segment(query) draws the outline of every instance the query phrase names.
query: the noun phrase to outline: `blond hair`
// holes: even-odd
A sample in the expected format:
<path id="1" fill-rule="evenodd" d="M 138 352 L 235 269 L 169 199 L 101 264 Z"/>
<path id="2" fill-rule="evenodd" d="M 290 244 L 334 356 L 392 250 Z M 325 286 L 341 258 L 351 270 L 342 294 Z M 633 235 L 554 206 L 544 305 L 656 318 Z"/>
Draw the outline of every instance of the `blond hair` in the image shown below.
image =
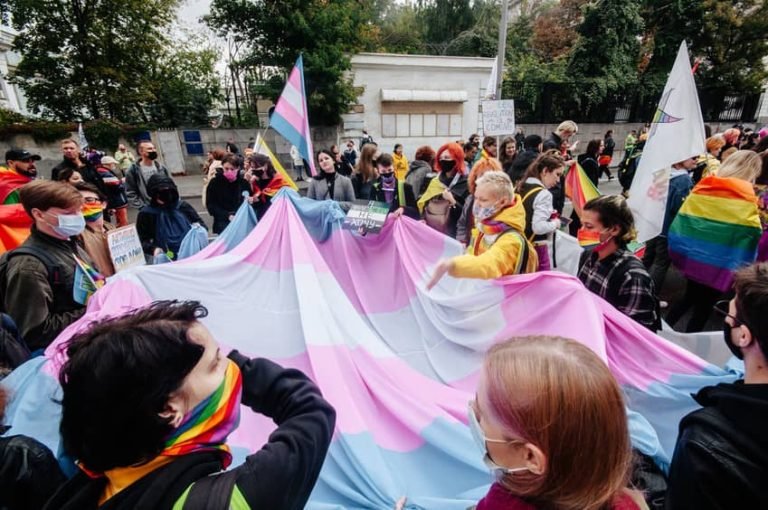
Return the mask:
<path id="1" fill-rule="evenodd" d="M 502 171 L 502 166 L 500 161 L 495 158 L 482 158 L 475 163 L 470 172 L 468 178 L 468 188 L 470 193 L 474 195 L 477 179 L 489 171 Z"/>
<path id="2" fill-rule="evenodd" d="M 626 488 L 631 467 L 632 455 L 623 395 L 618 384 L 605 363 L 591 350 L 576 341 L 560 337 L 531 336 L 514 338 L 495 345 L 488 352 L 483 365 L 484 390 L 489 406 L 488 411 L 509 437 L 519 438 L 534 445 L 544 453 L 546 460 L 541 474 L 519 473 L 506 476 L 501 482 L 514 495 L 542 503 L 542 507 L 564 510 L 597 510 L 608 507 Z"/>
<path id="3" fill-rule="evenodd" d="M 718 177 L 726 178 L 727 177 L 740 179 L 752 183 L 755 181 L 760 174 L 762 169 L 762 160 L 758 154 L 750 150 L 737 150 L 724 160 L 718 172 Z"/>
<path id="4" fill-rule="evenodd" d="M 510 178 L 506 173 L 499 171 L 488 171 L 478 178 L 475 184 L 475 189 L 481 186 L 486 186 L 490 187 L 493 194 L 498 198 L 506 198 L 511 202 L 514 198 L 514 189 Z"/>
<path id="5" fill-rule="evenodd" d="M 567 120 L 560 123 L 556 129 L 556 133 L 559 135 L 567 131 L 575 135 L 578 131 L 578 126 L 573 120 Z"/>

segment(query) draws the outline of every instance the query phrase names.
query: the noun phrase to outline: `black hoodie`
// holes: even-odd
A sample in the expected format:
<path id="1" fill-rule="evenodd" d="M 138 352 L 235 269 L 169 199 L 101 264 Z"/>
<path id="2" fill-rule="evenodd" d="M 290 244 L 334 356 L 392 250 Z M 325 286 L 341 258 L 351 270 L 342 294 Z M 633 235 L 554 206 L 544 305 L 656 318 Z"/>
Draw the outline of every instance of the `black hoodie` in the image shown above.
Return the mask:
<path id="1" fill-rule="evenodd" d="M 721 384 L 703 389 L 693 398 L 704 407 L 688 415 L 681 421 L 679 435 L 670 470 L 667 510 L 690 509 L 704 510 L 715 509 L 768 509 L 768 384 L 745 384 L 741 381 L 733 384 Z"/>
<path id="2" fill-rule="evenodd" d="M 152 256 L 156 248 L 160 248 L 164 251 L 170 250 L 174 252 L 174 258 L 179 246 L 166 246 L 166 243 L 158 239 L 158 222 L 165 216 L 172 215 L 177 211 L 183 215 L 190 224 L 197 222 L 207 229 L 207 227 L 195 209 L 188 203 L 180 199 L 178 189 L 173 179 L 163 174 L 156 174 L 151 176 L 147 184 L 147 191 L 150 197 L 150 205 L 142 207 L 137 217 L 136 226 L 145 254 Z M 163 205 L 157 202 L 158 197 L 163 197 Z"/>

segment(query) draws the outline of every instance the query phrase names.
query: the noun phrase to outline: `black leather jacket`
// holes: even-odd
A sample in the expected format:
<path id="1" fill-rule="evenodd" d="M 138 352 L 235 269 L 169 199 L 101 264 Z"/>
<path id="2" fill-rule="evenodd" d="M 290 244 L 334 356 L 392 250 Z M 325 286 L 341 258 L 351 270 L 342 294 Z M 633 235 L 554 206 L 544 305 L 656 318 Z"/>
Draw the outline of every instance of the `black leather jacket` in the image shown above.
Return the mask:
<path id="1" fill-rule="evenodd" d="M 666 503 L 667 510 L 768 509 L 768 384 L 745 384 L 741 381 L 734 384 L 723 384 L 702 389 L 695 397 L 696 401 L 705 407 L 686 416 L 680 423 L 680 433 L 671 465 Z"/>

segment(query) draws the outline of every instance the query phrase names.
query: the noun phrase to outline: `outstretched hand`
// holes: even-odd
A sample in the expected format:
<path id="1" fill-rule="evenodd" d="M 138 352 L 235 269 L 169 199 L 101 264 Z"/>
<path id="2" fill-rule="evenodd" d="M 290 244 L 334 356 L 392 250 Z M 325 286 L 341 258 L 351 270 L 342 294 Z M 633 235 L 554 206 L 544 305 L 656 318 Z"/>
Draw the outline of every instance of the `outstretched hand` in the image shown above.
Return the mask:
<path id="1" fill-rule="evenodd" d="M 454 264 L 453 259 L 442 259 L 437 265 L 431 279 L 427 285 L 427 290 L 431 290 L 449 270 L 453 268 Z"/>

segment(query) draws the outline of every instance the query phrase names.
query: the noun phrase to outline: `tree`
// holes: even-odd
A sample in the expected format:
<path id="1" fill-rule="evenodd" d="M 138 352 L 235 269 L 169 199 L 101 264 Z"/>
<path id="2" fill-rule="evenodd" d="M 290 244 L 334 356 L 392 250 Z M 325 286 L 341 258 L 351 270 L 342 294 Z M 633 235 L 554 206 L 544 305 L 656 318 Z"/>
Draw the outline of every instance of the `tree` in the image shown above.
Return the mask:
<path id="1" fill-rule="evenodd" d="M 142 104 L 152 99 L 151 84 L 144 70 L 158 60 L 167 42 L 167 28 L 174 18 L 178 0 L 16 0 L 9 5 L 12 23 L 19 33 L 14 42 L 14 48 L 22 58 L 11 78 L 24 90 L 32 110 L 54 118 L 69 120 L 83 117 L 125 119 L 138 116 Z"/>
<path id="2" fill-rule="evenodd" d="M 641 16 L 641 0 L 604 0 L 598 3 L 589 5 L 585 8 L 583 21 L 577 29 L 580 36 L 569 56 L 568 75 L 572 81 L 582 84 L 582 91 L 591 105 L 602 103 L 609 95 L 624 93 L 637 82 L 637 66 L 640 49 L 638 38 L 643 29 L 643 20 Z"/>
<path id="3" fill-rule="evenodd" d="M 218 35 L 232 34 L 246 42 L 250 50 L 240 63 L 244 66 L 273 68 L 278 71 L 253 90 L 274 100 L 278 98 L 285 83 L 285 79 L 299 54 L 303 53 L 310 119 L 314 124 L 336 125 L 356 97 L 351 81 L 346 74 L 351 68 L 350 55 L 359 50 L 370 37 L 372 4 L 368 1 L 342 0 L 331 2 L 324 0 L 214 0 L 205 21 Z"/>
<path id="4" fill-rule="evenodd" d="M 768 3 L 762 0 L 748 0 L 736 2 L 726 2 L 711 0 L 645 0 L 643 14 L 647 24 L 642 43 L 642 58 L 639 66 L 641 90 L 647 97 L 658 100 L 678 52 L 681 41 L 686 40 L 692 58 L 701 62 L 695 76 L 701 93 L 709 95 L 711 113 L 718 113 L 725 95 L 757 94 L 768 76 L 765 60 L 768 55 L 768 42 L 765 37 L 768 26 Z"/>
<path id="5" fill-rule="evenodd" d="M 433 54 L 444 54 L 450 42 L 463 32 L 472 28 L 476 22 L 470 0 L 433 0 L 425 4 L 420 17 L 423 21 L 424 31 L 424 39 Z"/>

